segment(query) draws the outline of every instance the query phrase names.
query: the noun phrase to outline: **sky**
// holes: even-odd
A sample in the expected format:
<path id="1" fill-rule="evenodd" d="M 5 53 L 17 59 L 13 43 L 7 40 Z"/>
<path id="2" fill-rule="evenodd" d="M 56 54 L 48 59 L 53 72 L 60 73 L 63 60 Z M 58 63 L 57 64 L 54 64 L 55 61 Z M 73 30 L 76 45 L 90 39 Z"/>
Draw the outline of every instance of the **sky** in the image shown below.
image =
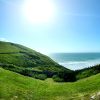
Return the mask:
<path id="1" fill-rule="evenodd" d="M 0 0 L 0 40 L 3 41 L 8 41 L 24 45 L 33 49 L 37 51 L 45 54 L 59 52 L 100 52 L 100 0 L 49 0 L 48 2 L 53 3 L 50 5 L 44 2 L 43 4 L 38 2 L 36 5 L 36 7 L 41 7 L 38 9 L 46 10 L 44 11 L 46 12 L 42 11 L 41 12 L 36 8 L 35 13 L 35 15 L 37 11 L 41 17 L 40 13 L 43 14 L 44 12 L 44 16 L 48 16 L 44 19 L 43 18 L 39 21 L 35 19 L 34 22 L 30 17 L 34 16 L 33 12 L 32 14 L 33 9 L 30 13 L 25 10 L 27 10 L 26 6 L 24 7 L 26 0 Z M 46 8 L 42 7 L 47 7 L 47 9 Z"/>

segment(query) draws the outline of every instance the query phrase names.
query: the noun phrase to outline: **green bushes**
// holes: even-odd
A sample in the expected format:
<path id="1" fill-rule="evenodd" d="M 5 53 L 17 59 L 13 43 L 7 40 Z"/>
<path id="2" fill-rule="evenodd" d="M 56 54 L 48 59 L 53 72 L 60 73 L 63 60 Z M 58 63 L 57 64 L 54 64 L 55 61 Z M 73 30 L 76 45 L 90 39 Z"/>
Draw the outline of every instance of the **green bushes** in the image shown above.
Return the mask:
<path id="1" fill-rule="evenodd" d="M 28 69 L 25 69 L 25 68 L 19 73 L 23 75 L 32 77 L 33 75 L 33 74 L 32 70 Z"/>
<path id="2" fill-rule="evenodd" d="M 64 82 L 71 82 L 76 81 L 76 77 L 75 76 L 74 71 L 60 71 L 62 72 L 58 72 L 57 74 L 60 78 L 64 80 Z"/>
<path id="3" fill-rule="evenodd" d="M 24 69 L 22 68 L 20 68 L 12 64 L 4 64 L 0 65 L 0 67 L 1 67 L 5 69 L 19 73 L 22 73 L 20 72 Z"/>
<path id="4" fill-rule="evenodd" d="M 64 80 L 58 76 L 56 75 L 55 75 L 52 77 L 54 81 L 59 82 L 64 82 Z"/>
<path id="5" fill-rule="evenodd" d="M 87 70 L 85 71 L 84 71 L 80 73 L 77 75 L 76 76 L 77 81 L 78 79 L 82 79 L 93 75 L 93 70 Z"/>
<path id="6" fill-rule="evenodd" d="M 75 72 L 76 80 L 82 79 L 88 77 L 89 77 L 96 74 L 100 73 L 100 65 L 97 65 L 93 66 L 89 68 L 85 68 L 80 70 L 76 70 Z"/>
<path id="7" fill-rule="evenodd" d="M 47 75 L 43 74 L 36 74 L 36 75 L 32 77 L 35 77 L 36 79 L 45 80 L 47 77 Z"/>
<path id="8" fill-rule="evenodd" d="M 37 79 L 44 80 L 48 77 L 47 76 L 46 74 L 43 74 L 43 72 L 35 71 L 31 69 L 26 68 L 18 67 L 12 64 L 4 64 L 0 65 L 0 67 L 1 67 L 5 69 L 19 73 L 26 76 L 33 77 Z"/>
<path id="9" fill-rule="evenodd" d="M 65 82 L 72 82 L 85 78 L 89 77 L 93 75 L 95 75 L 99 73 L 100 73 L 100 65 L 96 65 L 88 68 L 85 68 L 80 70 L 72 71 L 62 71 L 55 73 L 57 74 L 53 76 L 53 79 L 58 82 L 64 81 Z"/>
<path id="10" fill-rule="evenodd" d="M 19 73 L 26 76 L 33 77 L 37 79 L 44 80 L 47 78 L 53 78 L 54 81 L 59 82 L 74 82 L 74 81 L 89 77 L 98 73 L 100 73 L 100 65 L 97 65 L 92 67 L 79 70 L 73 71 L 69 71 L 71 70 L 67 71 L 66 70 L 62 71 L 55 71 L 57 72 L 52 71 L 54 72 L 47 70 L 48 67 L 44 69 L 40 70 L 34 70 L 34 67 L 33 69 L 31 68 L 27 68 L 19 67 L 13 64 L 4 64 L 0 63 L 0 67 L 4 68 L 5 69 Z M 36 68 L 38 68 L 37 66 Z M 41 69 L 41 66 L 40 67 Z"/>

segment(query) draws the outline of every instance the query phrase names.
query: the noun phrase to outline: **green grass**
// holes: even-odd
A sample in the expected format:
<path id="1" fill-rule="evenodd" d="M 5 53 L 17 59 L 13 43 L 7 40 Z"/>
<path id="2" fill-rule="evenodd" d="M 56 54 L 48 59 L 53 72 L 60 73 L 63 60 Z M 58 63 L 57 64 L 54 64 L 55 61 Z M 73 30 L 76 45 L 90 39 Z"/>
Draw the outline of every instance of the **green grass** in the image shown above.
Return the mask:
<path id="1" fill-rule="evenodd" d="M 29 76 L 34 77 L 36 73 L 40 75 L 37 75 L 38 79 L 39 77 L 41 78 L 40 74 L 43 74 L 42 76 L 47 76 L 48 78 L 53 77 L 54 80 L 57 81 L 61 81 L 70 82 L 78 80 L 84 78 L 94 75 L 98 73 L 100 73 L 100 65 L 95 66 L 88 68 L 83 69 L 81 70 L 73 71 L 62 66 L 58 64 L 50 58 L 47 56 L 33 50 L 24 46 L 18 44 L 7 42 L 0 41 L 0 67 L 2 66 L 3 68 L 8 69 L 12 71 L 20 73 L 20 74 Z M 56 76 L 56 77 L 53 76 L 57 75 Z M 10 67 L 13 66 L 15 67 Z"/>
<path id="2" fill-rule="evenodd" d="M 8 42 L 6 42 L 0 41 L 0 63 L 7 64 L 11 64 L 21 67 L 25 67 L 26 69 L 26 67 L 31 69 L 31 68 L 35 67 L 35 69 L 43 71 L 44 69 L 53 71 L 57 71 L 61 70 L 59 71 L 63 70 L 67 70 L 67 69 L 61 66 L 54 61 L 50 58 L 49 57 L 38 52 L 36 52 L 36 51 L 21 45 Z M 48 67 L 52 67 L 52 69 L 50 68 Z"/>
<path id="3" fill-rule="evenodd" d="M 71 82 L 65 83 L 59 83 L 55 82 L 51 79 L 46 79 L 48 80 L 43 81 L 28 77 L 24 76 L 21 75 L 4 69 L 0 68 L 0 100 L 89 100 L 91 96 L 100 91 L 100 74 L 98 74 L 88 78 L 80 80 L 76 82 L 70 83 Z"/>
<path id="4" fill-rule="evenodd" d="M 34 77 L 34 74 L 37 74 L 35 73 L 40 74 L 38 73 L 43 74 L 42 77 L 44 76 L 51 77 L 55 74 L 57 74 L 57 73 L 66 71 L 67 72 L 71 71 L 72 73 L 72 71 L 58 64 L 50 58 L 49 57 L 38 52 L 36 52 L 36 51 L 26 47 L 19 44 L 18 44 L 7 42 L 0 41 L 0 67 L 2 66 L 3 68 L 8 69 L 15 72 L 19 72 L 21 74 Z M 17 67 L 13 67 L 13 71 L 12 68 L 9 68 L 12 66 L 16 66 Z M 37 77 L 39 78 L 39 76 L 40 76 L 41 80 L 42 79 L 40 75 L 38 75 Z M 7 66 L 9 67 L 4 67 Z M 45 74 L 47 75 L 44 75 Z"/>

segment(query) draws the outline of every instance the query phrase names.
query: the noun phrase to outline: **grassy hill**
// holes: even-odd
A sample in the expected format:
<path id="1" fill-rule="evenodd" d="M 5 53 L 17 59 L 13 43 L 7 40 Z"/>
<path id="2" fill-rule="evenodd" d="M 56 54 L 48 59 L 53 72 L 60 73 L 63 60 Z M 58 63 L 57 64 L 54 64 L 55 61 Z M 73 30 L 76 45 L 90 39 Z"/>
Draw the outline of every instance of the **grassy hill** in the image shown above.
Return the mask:
<path id="1" fill-rule="evenodd" d="M 88 77 L 93 76 L 91 75 L 95 75 L 99 73 L 100 73 L 100 64 L 97 65 L 88 67 L 89 68 L 86 68 L 78 70 L 75 71 L 76 80 L 82 79 Z"/>
<path id="2" fill-rule="evenodd" d="M 40 79 L 46 79 L 48 77 L 53 77 L 54 76 L 54 78 L 56 80 L 62 81 L 64 79 L 60 79 L 57 75 L 58 75 L 58 73 L 64 72 L 68 73 L 66 72 L 74 72 L 70 70 L 66 68 L 65 68 L 62 66 L 53 61 L 52 59 L 47 56 L 35 51 L 31 49 L 21 45 L 8 42 L 6 42 L 0 41 L 0 66 L 4 68 L 12 71 L 17 72 L 24 75 L 34 77 Z M 56 75 L 55 77 L 54 75 L 55 75 Z"/>
<path id="3" fill-rule="evenodd" d="M 91 97 L 96 99 L 93 100 L 100 100 L 100 73 L 100 65 L 97 65 L 92 67 L 74 71 L 67 69 L 53 61 L 53 60 L 45 55 L 42 54 L 26 47 L 21 45 L 8 42 L 4 42 L 0 41 L 0 100 L 90 100 Z M 53 81 L 58 81 L 63 83 L 58 83 Z M 68 83 L 61 82 L 64 81 Z M 72 81 L 76 81 L 77 82 L 72 82 Z M 26 77 L 29 76 L 31 77 Z M 37 80 L 40 79 L 42 80 Z"/>
<path id="4" fill-rule="evenodd" d="M 28 67 L 28 68 L 40 66 L 40 65 L 43 66 L 54 66 L 52 67 L 58 66 L 58 64 L 48 57 L 42 54 L 40 54 L 40 53 L 28 48 L 21 45 L 8 42 L 1 42 L 0 40 L 0 62 L 2 63 L 13 64 L 20 67 Z"/>
<path id="5" fill-rule="evenodd" d="M 6 42 L 0 41 L 0 67 L 2 67 L 9 70 L 22 74 L 28 76 L 43 80 L 47 78 L 47 77 L 51 78 L 51 77 L 56 81 L 60 81 L 58 82 L 65 81 L 74 81 L 88 77 L 94 75 L 98 73 L 100 73 L 100 65 L 97 65 L 92 67 L 79 70 L 73 71 L 66 68 L 60 65 L 55 62 L 50 58 L 47 56 L 35 51 L 31 49 L 21 45 L 8 42 Z"/>
<path id="6" fill-rule="evenodd" d="M 21 75 L 4 69 L 0 68 L 0 100 L 90 100 L 91 97 L 93 97 L 97 98 L 93 100 L 100 100 L 100 74 L 98 74 L 88 78 L 80 80 L 76 82 L 70 83 L 71 82 L 65 83 L 59 83 L 53 82 L 53 80 L 52 79 L 48 79 L 44 81 L 39 80 L 32 78 L 24 76 Z"/>

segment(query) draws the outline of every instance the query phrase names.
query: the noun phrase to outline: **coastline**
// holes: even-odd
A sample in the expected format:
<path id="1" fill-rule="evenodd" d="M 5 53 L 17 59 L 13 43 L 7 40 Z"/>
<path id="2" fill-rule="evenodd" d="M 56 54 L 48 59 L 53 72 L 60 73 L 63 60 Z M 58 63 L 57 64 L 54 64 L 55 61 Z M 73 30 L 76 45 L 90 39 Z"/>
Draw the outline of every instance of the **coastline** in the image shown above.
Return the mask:
<path id="1" fill-rule="evenodd" d="M 65 66 L 63 67 L 70 68 L 72 70 L 76 70 L 86 68 L 100 64 L 100 59 L 94 59 L 96 60 L 92 60 L 82 61 L 70 61 L 62 62 L 58 62 L 59 64 Z"/>

